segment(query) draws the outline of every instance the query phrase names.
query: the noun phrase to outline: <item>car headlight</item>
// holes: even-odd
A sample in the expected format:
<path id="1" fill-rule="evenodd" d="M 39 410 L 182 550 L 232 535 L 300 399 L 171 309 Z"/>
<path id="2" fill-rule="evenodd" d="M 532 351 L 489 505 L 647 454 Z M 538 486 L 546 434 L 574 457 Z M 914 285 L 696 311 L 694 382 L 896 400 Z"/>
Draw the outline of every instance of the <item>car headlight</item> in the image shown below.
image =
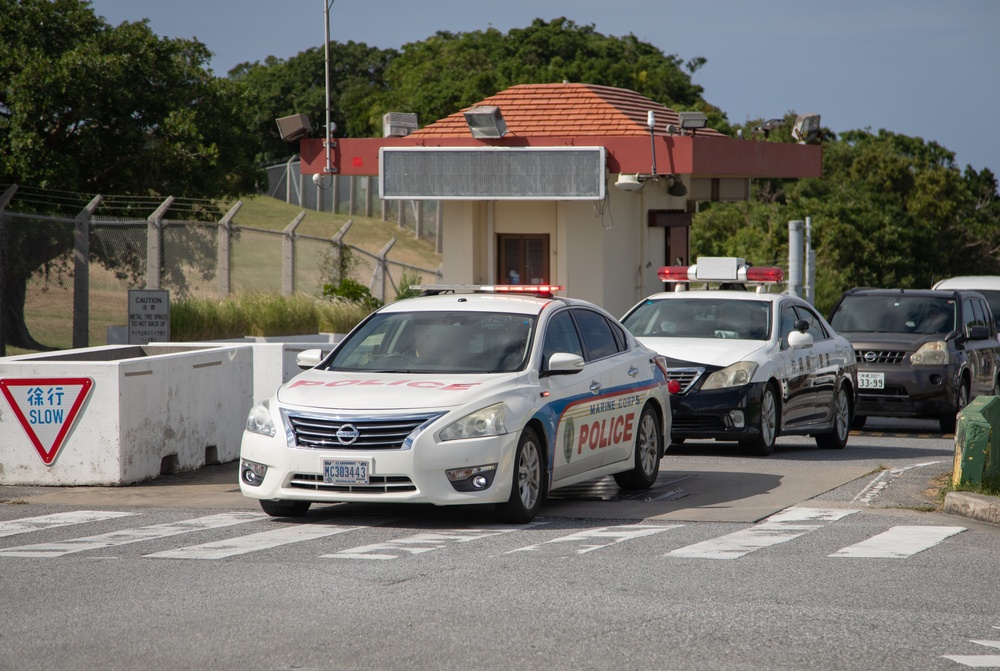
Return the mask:
<path id="1" fill-rule="evenodd" d="M 946 342 L 942 341 L 934 341 L 923 344 L 910 358 L 911 365 L 934 365 L 939 366 L 949 364 L 949 355 Z"/>
<path id="2" fill-rule="evenodd" d="M 275 426 L 269 408 L 268 401 L 265 400 L 255 405 L 249 413 L 246 425 L 246 430 L 250 432 L 272 437 L 275 435 Z"/>
<path id="3" fill-rule="evenodd" d="M 702 387 L 702 390 L 720 389 L 745 385 L 750 383 L 758 367 L 758 364 L 750 361 L 741 361 L 709 375 Z"/>
<path id="4" fill-rule="evenodd" d="M 501 402 L 476 411 L 454 422 L 440 431 L 439 435 L 440 441 L 447 441 L 466 438 L 474 438 L 499 435 L 506 433 L 504 421 L 508 406 Z"/>

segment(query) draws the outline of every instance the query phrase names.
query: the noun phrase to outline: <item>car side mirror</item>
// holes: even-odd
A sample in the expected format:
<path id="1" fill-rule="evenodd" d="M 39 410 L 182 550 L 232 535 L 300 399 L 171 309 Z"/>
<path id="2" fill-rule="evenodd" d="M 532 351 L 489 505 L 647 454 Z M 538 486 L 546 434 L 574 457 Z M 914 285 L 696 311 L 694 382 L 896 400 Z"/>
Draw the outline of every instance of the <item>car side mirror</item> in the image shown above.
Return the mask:
<path id="1" fill-rule="evenodd" d="M 976 325 L 971 328 L 969 334 L 969 340 L 983 340 L 989 338 L 989 331 L 988 327 L 981 325 Z"/>
<path id="2" fill-rule="evenodd" d="M 788 334 L 788 345 L 793 349 L 811 348 L 814 344 L 814 340 L 812 334 L 798 330 L 794 330 Z"/>
<path id="3" fill-rule="evenodd" d="M 544 371 L 544 375 L 559 375 L 574 374 L 583 370 L 585 364 L 584 360 L 581 356 L 574 354 L 562 352 L 557 352 L 550 356 L 547 369 Z"/>
<path id="4" fill-rule="evenodd" d="M 300 369 L 310 369 L 316 367 L 321 361 L 323 357 L 322 350 L 320 349 L 309 349 L 301 352 L 296 355 L 296 363 Z"/>

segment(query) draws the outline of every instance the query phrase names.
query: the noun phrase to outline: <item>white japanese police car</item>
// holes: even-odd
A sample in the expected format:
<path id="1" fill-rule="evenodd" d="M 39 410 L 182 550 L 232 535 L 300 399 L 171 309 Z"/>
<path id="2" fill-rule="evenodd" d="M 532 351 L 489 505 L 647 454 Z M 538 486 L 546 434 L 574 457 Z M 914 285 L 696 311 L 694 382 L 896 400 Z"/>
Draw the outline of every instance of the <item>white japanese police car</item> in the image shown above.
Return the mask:
<path id="1" fill-rule="evenodd" d="M 673 424 L 671 438 L 675 443 L 694 438 L 737 442 L 754 454 L 770 455 L 779 434 L 813 435 L 820 448 L 845 448 L 856 403 L 856 366 L 851 343 L 834 331 L 809 303 L 792 295 L 766 293 L 767 286 L 784 280 L 781 268 L 753 268 L 740 258 L 699 258 L 697 265 L 662 267 L 658 276 L 665 282 L 677 282 L 677 291 L 651 295 L 632 308 L 621 321 L 642 342 L 668 358 L 668 379 L 680 383 L 680 391 L 672 397 Z M 689 282 L 721 283 L 719 289 L 685 290 Z M 747 289 L 747 284 L 757 284 L 757 291 Z"/>
<path id="2" fill-rule="evenodd" d="M 665 360 L 638 342 L 609 314 L 590 303 L 551 295 L 561 287 L 481 287 L 425 286 L 423 296 L 390 303 L 367 317 L 321 362 L 318 349 L 300 354 L 300 363 L 315 366 L 282 385 L 270 399 L 251 409 L 241 445 L 240 487 L 244 495 L 259 499 L 263 511 L 274 516 L 300 516 L 315 502 L 409 502 L 442 505 L 495 503 L 498 519 L 516 524 L 532 520 L 548 490 L 611 474 L 621 488 L 643 490 L 654 484 L 671 424 Z"/>

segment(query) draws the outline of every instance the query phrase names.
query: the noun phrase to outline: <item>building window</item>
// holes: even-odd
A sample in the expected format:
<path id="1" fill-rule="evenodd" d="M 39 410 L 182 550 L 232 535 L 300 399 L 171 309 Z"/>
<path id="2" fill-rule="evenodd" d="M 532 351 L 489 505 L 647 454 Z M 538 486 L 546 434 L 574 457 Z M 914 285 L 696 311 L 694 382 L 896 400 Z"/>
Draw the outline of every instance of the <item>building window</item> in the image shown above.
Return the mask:
<path id="1" fill-rule="evenodd" d="M 500 284 L 550 284 L 549 267 L 549 236 L 545 234 L 523 235 L 514 235 L 504 234 L 498 236 L 498 259 L 497 268 L 498 275 L 496 282 Z"/>

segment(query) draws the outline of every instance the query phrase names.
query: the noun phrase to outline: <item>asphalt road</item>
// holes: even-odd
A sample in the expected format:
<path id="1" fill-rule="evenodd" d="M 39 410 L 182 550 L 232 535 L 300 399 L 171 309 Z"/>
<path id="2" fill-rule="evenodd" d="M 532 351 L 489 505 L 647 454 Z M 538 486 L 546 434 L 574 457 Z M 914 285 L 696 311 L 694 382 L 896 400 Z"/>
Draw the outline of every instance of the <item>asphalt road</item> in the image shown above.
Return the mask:
<path id="1" fill-rule="evenodd" d="M 553 496 L 532 525 L 496 525 L 487 509 L 389 506 L 315 506 L 301 523 L 268 518 L 238 491 L 235 463 L 209 467 L 135 486 L 72 488 L 0 487 L 0 669 L 408 669 L 828 669 L 835 670 L 1000 668 L 1000 583 L 997 579 L 1000 527 L 939 512 L 934 480 L 950 472 L 954 441 L 917 422 L 869 426 L 841 451 L 818 450 L 808 439 L 784 438 L 768 458 L 745 458 L 734 446 L 695 442 L 670 450 L 656 487 L 644 496 L 625 497 L 605 480 Z"/>

